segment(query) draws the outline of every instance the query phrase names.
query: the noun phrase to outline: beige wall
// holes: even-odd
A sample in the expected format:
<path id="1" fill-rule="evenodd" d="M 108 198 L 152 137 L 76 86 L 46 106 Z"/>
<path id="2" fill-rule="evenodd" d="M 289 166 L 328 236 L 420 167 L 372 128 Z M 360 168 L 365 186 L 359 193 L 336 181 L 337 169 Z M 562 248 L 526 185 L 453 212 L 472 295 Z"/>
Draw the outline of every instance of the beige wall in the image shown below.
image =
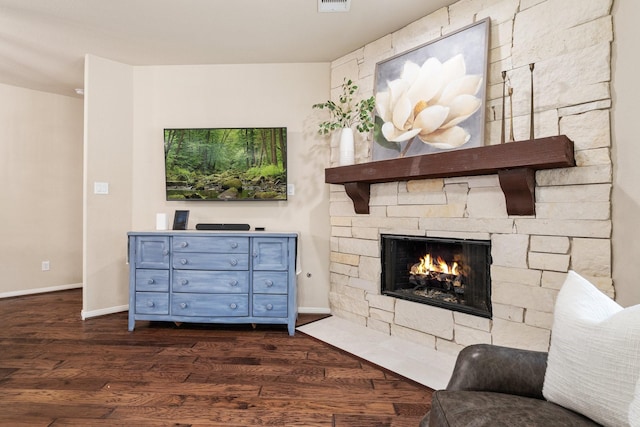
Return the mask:
<path id="1" fill-rule="evenodd" d="M 0 264 L 0 296 L 33 292 L 61 286 L 77 286 L 81 279 L 82 155 L 82 100 L 4 85 L 0 85 L 0 174 L 3 184 L 0 195 L 13 210 L 3 209 L 0 214 L 0 255 L 4 261 Z M 640 213 L 640 172 L 637 164 L 640 156 L 636 125 L 638 81 L 635 76 L 638 62 L 635 43 L 640 6 L 637 2 L 616 1 L 613 6 L 614 30 L 613 57 L 612 160 L 614 167 L 613 206 L 613 274 L 618 301 L 625 305 L 640 303 L 640 290 L 633 267 L 640 251 L 640 227 L 636 226 Z M 304 172 L 295 182 L 299 195 L 303 188 L 322 193 L 298 214 L 291 210 L 270 206 L 270 214 L 286 212 L 287 218 L 307 216 L 309 225 L 302 231 L 308 235 L 305 248 L 310 255 L 328 252 L 326 239 L 329 234 L 325 227 L 328 198 L 321 186 L 323 167 L 291 164 Z M 321 272 L 325 259 L 317 263 L 304 255 L 303 269 L 313 274 L 309 281 L 303 273 L 304 294 L 315 301 L 307 304 L 322 306 L 326 300 L 328 267 Z M 296 94 L 282 93 L 282 104 L 300 109 L 296 114 L 309 114 L 309 103 L 326 99 L 328 71 L 306 82 L 307 99 L 298 98 Z M 114 232 L 118 239 L 123 239 L 122 232 L 132 226 L 139 228 L 152 228 L 156 211 L 171 213 L 176 207 L 166 204 L 155 188 L 153 207 L 129 212 L 130 224 Z M 325 148 L 308 133 L 314 126 L 306 115 L 297 126 L 303 140 L 301 144 L 314 161 L 321 162 L 315 153 Z M 127 285 L 98 280 L 95 284 L 96 300 L 103 294 L 117 296 L 115 304 L 125 304 L 123 297 Z M 175 88 L 167 87 L 163 96 L 178 100 L 190 95 L 177 92 L 189 88 L 195 98 L 202 98 L 200 84 L 181 81 Z M 125 271 L 123 240 L 117 240 L 110 249 L 119 269 Z M 209 220 L 209 212 L 219 209 L 192 208 L 192 223 Z M 124 90 L 107 73 L 104 77 L 106 101 L 114 95 L 109 90 Z M 160 123 L 134 127 L 136 139 Z M 99 278 L 102 266 L 93 261 L 89 277 Z M 41 260 L 51 260 L 51 272 L 41 273 Z M 237 104 L 231 103 L 211 114 L 210 119 L 231 107 L 236 112 Z M 89 168 L 87 173 L 100 180 L 111 178 Z M 121 207 L 113 207 L 104 212 L 105 218 L 123 211 Z M 101 117 L 96 113 L 103 126 L 116 123 L 110 116 Z M 136 97 L 144 97 L 144 91 L 155 93 L 149 85 L 136 91 Z M 143 166 L 157 175 L 158 164 Z M 297 195 L 286 205 L 303 204 Z M 247 221 L 253 224 L 256 213 L 247 214 Z M 99 234 L 89 239 L 99 246 Z M 152 67 L 148 72 L 152 74 L 163 67 Z M 234 71 L 245 66 L 229 66 Z M 138 194 L 139 185 L 130 190 Z M 137 115 L 140 109 L 137 101 L 135 108 Z M 153 111 L 159 106 L 148 104 Z M 271 229 L 273 221 L 264 225 Z M 115 170 L 122 170 L 121 161 Z M 90 215 L 90 222 L 99 218 Z M 95 198 L 86 191 L 88 199 Z M 122 272 L 116 275 L 121 282 Z M 176 105 L 176 113 L 182 106 Z"/>
<path id="2" fill-rule="evenodd" d="M 325 139 L 316 136 L 311 105 L 327 98 L 329 89 L 329 64 L 289 64 L 135 67 L 135 90 L 133 164 L 133 212 L 132 229 L 146 230 L 155 228 L 156 213 L 166 213 L 171 225 L 175 209 L 190 209 L 189 228 L 194 228 L 197 223 L 249 223 L 252 227 L 263 226 L 268 231 L 292 231 L 300 233 L 300 266 L 302 274 L 298 276 L 298 305 L 302 311 L 328 310 L 328 272 L 329 242 L 328 189 L 324 182 L 324 168 L 328 161 L 328 147 Z M 163 128 L 168 127 L 246 127 L 286 126 L 288 130 L 288 183 L 295 185 L 295 194 L 285 202 L 166 202 L 164 190 Z"/>
<path id="3" fill-rule="evenodd" d="M 0 84 L 0 190 L 1 207 L 0 211 L 0 297 L 11 296 L 81 286 L 82 274 L 81 238 L 82 234 L 82 100 Z M 42 271 L 41 263 L 46 260 L 50 261 L 50 271 Z"/>
<path id="4" fill-rule="evenodd" d="M 308 105 L 323 99 L 329 85 L 327 67 L 323 65 L 250 65 L 162 67 L 135 67 L 132 172 L 131 228 L 140 229 L 154 228 L 156 212 L 166 212 L 170 219 L 175 209 L 191 209 L 191 226 L 197 222 L 240 221 L 273 229 L 287 228 L 301 232 L 302 252 L 302 273 L 300 283 L 301 307 L 326 307 L 328 290 L 328 210 L 328 198 L 322 178 L 324 165 L 328 164 L 324 143 L 312 134 L 313 124 Z M 163 126 L 226 126 L 281 125 L 289 126 L 290 146 L 290 182 L 296 185 L 297 192 L 288 203 L 267 203 L 257 208 L 229 205 L 193 205 L 186 203 L 167 203 L 162 193 L 161 130 Z M 635 226 L 640 198 L 637 187 L 635 160 L 638 156 L 634 137 L 632 91 L 614 90 L 621 85 L 633 89 L 634 52 L 633 47 L 634 18 L 637 14 L 637 5 L 616 3 L 613 13 L 616 31 L 614 70 L 613 161 L 616 168 L 614 180 L 614 207 L 613 274 L 616 284 L 617 300 L 626 305 L 640 302 L 640 287 L 635 285 L 633 272 L 628 267 L 640 251 L 637 238 L 628 238 L 629 234 L 640 233 Z M 117 304 L 125 304 L 126 284 L 121 283 L 121 272 L 117 284 L 102 282 L 98 288 L 117 296 Z M 119 243 L 110 250 L 119 258 L 123 257 Z M 280 115 L 286 118 L 286 124 L 280 121 Z M 371 86 L 368 80 L 363 87 Z"/>
<path id="5" fill-rule="evenodd" d="M 637 269 L 640 252 L 640 155 L 640 141 L 637 123 L 640 110 L 638 102 L 640 95 L 640 82 L 638 78 L 638 70 L 640 66 L 640 58 L 637 53 L 637 28 L 640 17 L 640 1 L 614 1 L 613 13 L 614 17 L 614 36 L 612 68 L 613 72 L 612 96 L 613 100 L 612 118 L 613 128 L 612 160 L 614 167 L 614 183 L 612 199 L 613 210 L 613 276 L 617 292 L 616 298 L 619 303 L 626 306 L 640 303 L 640 282 Z"/>
<path id="6" fill-rule="evenodd" d="M 85 137 L 84 168 L 84 240 L 83 244 L 84 260 L 84 289 L 82 317 L 88 317 L 126 309 L 128 301 L 127 239 L 126 232 L 131 228 L 132 196 L 133 105 L 133 67 L 89 55 L 85 59 Z M 109 194 L 103 195 L 94 194 L 94 182 L 109 183 Z"/>
<path id="7" fill-rule="evenodd" d="M 264 227 L 269 231 L 294 231 L 300 234 L 300 249 L 298 289 L 300 311 L 328 311 L 329 237 L 328 190 L 324 182 L 324 170 L 329 152 L 326 140 L 316 136 L 311 105 L 327 98 L 329 90 L 329 64 L 296 64 L 134 67 L 88 56 L 86 68 L 86 135 L 85 280 L 84 317 L 126 309 L 128 286 L 126 258 L 126 232 L 130 230 L 154 230 L 157 213 L 166 213 L 170 224 L 176 209 L 190 209 L 189 229 L 201 222 L 243 223 Z M 286 126 L 288 130 L 288 182 L 295 185 L 295 194 L 286 202 L 166 202 L 164 190 L 163 127 L 213 127 L 217 126 Z M 92 194 L 94 181 L 109 182 L 111 193 L 105 196 Z"/>

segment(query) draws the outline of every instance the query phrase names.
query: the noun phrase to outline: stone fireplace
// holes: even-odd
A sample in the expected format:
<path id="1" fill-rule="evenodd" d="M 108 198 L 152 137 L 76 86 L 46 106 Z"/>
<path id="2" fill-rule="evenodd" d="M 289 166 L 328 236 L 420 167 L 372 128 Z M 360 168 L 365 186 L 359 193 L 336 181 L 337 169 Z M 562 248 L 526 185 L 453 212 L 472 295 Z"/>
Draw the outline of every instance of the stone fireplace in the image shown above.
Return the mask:
<path id="1" fill-rule="evenodd" d="M 381 239 L 381 294 L 393 297 L 484 317 L 491 318 L 490 279 L 490 242 L 464 239 L 448 239 L 382 234 Z"/>
<path id="2" fill-rule="evenodd" d="M 338 89 L 344 77 L 355 79 L 364 97 L 371 94 L 376 63 L 435 39 L 485 17 L 491 17 L 489 80 L 487 84 L 485 146 L 500 146 L 502 123 L 502 71 L 507 71 L 514 93 L 505 115 L 508 135 L 512 126 L 516 141 L 530 139 L 530 63 L 535 63 L 535 139 L 564 135 L 572 141 L 576 166 L 534 171 L 518 180 L 534 197 L 535 210 L 515 213 L 508 205 L 513 199 L 501 185 L 507 181 L 497 173 L 440 177 L 410 176 L 415 163 L 407 160 L 393 172 L 407 170 L 407 177 L 350 186 L 332 183 L 330 196 L 331 238 L 331 274 L 330 303 L 332 314 L 363 326 L 449 353 L 456 353 L 466 345 L 484 343 L 548 351 L 556 296 L 570 268 L 579 272 L 611 297 L 615 293 L 611 276 L 611 192 L 610 63 L 613 32 L 609 1 L 581 2 L 580 15 L 567 2 L 498 0 L 494 1 L 464 0 L 440 10 L 332 62 L 331 86 Z M 382 288 L 381 235 L 395 235 L 490 242 L 490 317 L 419 302 L 386 293 Z M 360 164 L 370 162 L 370 141 L 365 138 L 356 141 L 356 161 Z M 332 143 L 332 166 L 337 162 L 337 140 Z M 354 208 L 354 199 L 362 203 Z"/>

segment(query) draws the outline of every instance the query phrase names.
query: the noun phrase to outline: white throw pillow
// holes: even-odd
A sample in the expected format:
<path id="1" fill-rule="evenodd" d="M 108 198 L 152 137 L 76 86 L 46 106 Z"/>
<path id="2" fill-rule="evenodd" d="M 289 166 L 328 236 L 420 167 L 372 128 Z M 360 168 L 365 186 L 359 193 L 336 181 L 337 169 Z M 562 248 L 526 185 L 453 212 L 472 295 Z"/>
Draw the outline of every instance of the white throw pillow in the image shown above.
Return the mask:
<path id="1" fill-rule="evenodd" d="M 630 406 L 629 415 L 629 422 L 631 427 L 640 427 L 640 377 L 636 385 L 635 392 L 635 396 Z"/>
<path id="2" fill-rule="evenodd" d="M 580 413 L 605 426 L 638 426 L 636 419 L 631 423 L 631 412 L 635 410 L 631 406 L 640 376 L 640 304 L 624 309 L 599 290 L 587 280 L 571 270 L 557 297 L 547 369 L 544 382 L 543 395 L 547 400 Z"/>

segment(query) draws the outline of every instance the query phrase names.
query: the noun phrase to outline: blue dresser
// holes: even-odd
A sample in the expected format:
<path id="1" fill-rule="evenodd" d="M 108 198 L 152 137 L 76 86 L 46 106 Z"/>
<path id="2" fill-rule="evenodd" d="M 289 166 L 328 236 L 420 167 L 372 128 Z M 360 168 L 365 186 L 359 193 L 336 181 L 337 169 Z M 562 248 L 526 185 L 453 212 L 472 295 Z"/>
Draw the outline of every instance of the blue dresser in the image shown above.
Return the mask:
<path id="1" fill-rule="evenodd" d="M 295 274 L 297 233 L 186 231 L 160 231 L 156 232 L 129 232 L 130 291 L 128 329 L 133 332 L 136 320 L 211 323 L 287 324 L 289 334 L 294 335 L 297 315 L 296 280 Z"/>

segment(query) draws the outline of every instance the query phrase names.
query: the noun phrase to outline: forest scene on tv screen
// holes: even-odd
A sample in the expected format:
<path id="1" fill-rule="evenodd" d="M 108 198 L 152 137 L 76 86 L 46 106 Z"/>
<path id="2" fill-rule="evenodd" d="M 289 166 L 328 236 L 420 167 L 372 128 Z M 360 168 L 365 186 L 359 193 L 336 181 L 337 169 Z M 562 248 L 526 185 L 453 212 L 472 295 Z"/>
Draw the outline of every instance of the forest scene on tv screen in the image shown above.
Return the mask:
<path id="1" fill-rule="evenodd" d="M 274 127 L 272 128 L 221 128 L 199 129 L 164 129 L 166 195 L 168 200 L 203 200 L 220 201 L 243 200 L 287 200 L 286 159 L 286 127 Z"/>

